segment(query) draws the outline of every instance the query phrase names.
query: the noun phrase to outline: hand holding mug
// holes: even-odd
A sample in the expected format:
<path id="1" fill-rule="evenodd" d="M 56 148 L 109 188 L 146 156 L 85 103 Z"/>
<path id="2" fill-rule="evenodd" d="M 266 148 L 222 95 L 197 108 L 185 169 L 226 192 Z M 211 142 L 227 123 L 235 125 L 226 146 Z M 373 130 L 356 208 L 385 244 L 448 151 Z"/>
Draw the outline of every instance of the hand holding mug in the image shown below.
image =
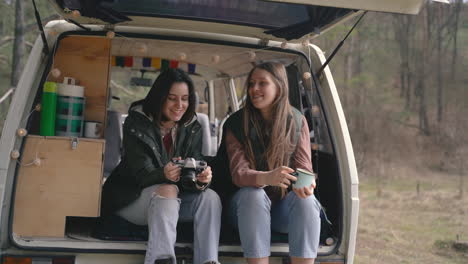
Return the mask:
<path id="1" fill-rule="evenodd" d="M 298 169 L 292 174 L 297 175 L 298 180 L 293 184 L 293 190 L 299 198 L 306 198 L 312 195 L 313 195 L 316 184 L 315 180 L 316 176 L 315 174 L 306 170 L 302 169 Z"/>
<path id="2" fill-rule="evenodd" d="M 294 172 L 294 170 L 286 166 L 281 166 L 267 173 L 265 179 L 265 184 L 272 186 L 276 186 L 287 189 L 286 188 L 290 185 L 292 181 L 296 181 L 298 179 L 294 176 L 290 174 Z"/>

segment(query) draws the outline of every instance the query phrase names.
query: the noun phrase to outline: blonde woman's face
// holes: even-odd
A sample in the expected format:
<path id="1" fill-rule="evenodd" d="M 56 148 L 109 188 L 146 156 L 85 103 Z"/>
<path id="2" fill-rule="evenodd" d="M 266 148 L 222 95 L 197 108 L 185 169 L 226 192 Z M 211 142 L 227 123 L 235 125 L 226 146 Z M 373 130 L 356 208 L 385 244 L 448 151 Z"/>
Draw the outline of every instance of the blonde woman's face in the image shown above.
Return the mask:
<path id="1" fill-rule="evenodd" d="M 256 108 L 263 112 L 263 111 L 270 112 L 273 103 L 277 96 L 278 92 L 278 88 L 275 83 L 273 79 L 274 77 L 268 72 L 262 69 L 255 69 L 252 74 L 249 80 L 248 85 L 248 94 L 253 105 Z"/>
<path id="2" fill-rule="evenodd" d="M 162 112 L 165 118 L 169 121 L 176 122 L 180 120 L 186 111 L 189 105 L 189 90 L 187 84 L 184 82 L 175 82 L 172 86 L 162 108 Z"/>

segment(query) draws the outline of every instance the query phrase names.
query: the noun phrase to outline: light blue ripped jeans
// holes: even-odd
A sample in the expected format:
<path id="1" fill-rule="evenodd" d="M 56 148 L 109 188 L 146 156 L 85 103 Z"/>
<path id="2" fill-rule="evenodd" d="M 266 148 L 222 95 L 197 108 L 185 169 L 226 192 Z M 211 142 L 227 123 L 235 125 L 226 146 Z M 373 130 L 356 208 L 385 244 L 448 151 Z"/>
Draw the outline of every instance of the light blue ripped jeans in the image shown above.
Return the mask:
<path id="1" fill-rule="evenodd" d="M 159 185 L 154 185 L 144 189 L 141 193 L 140 197 L 129 205 L 118 211 L 118 215 L 135 224 L 140 225 L 148 225 L 149 231 L 149 236 L 147 249 L 144 264 L 154 264 L 156 259 L 163 259 L 172 258 L 173 264 L 177 264 L 174 249 L 176 238 L 176 226 L 178 221 L 183 222 L 188 222 L 193 221 L 194 231 L 194 242 L 193 246 L 194 254 L 193 264 L 201 264 L 210 261 L 218 261 L 218 251 L 220 230 L 221 212 L 221 203 L 218 195 L 212 189 L 207 189 L 203 192 L 196 193 L 186 192 L 179 193 L 177 198 L 166 198 L 156 194 L 156 191 Z"/>
<path id="2" fill-rule="evenodd" d="M 316 258 L 319 244 L 320 228 L 320 204 L 314 195 L 304 199 L 300 198 L 293 192 L 289 192 L 285 198 L 277 202 L 273 205 L 263 188 L 245 187 L 237 191 L 231 200 L 229 213 L 231 224 L 239 229 L 240 239 L 245 258 L 261 258 L 270 256 L 271 234 L 271 230 L 283 233 L 288 233 L 290 256 L 304 258 Z"/>

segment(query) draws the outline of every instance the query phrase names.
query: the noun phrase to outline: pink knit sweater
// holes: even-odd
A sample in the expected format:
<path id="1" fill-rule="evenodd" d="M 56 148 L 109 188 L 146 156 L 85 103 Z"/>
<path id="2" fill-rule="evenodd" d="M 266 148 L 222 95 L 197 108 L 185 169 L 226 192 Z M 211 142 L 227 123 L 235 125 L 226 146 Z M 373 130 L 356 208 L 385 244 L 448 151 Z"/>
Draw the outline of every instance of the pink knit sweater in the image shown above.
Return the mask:
<path id="1" fill-rule="evenodd" d="M 239 187 L 261 187 L 264 185 L 258 180 L 260 179 L 259 175 L 265 172 L 252 169 L 250 164 L 246 157 L 244 147 L 236 138 L 230 130 L 227 130 L 226 141 L 227 150 L 233 183 Z M 296 147 L 295 156 L 293 160 L 293 168 L 291 169 L 302 168 L 312 172 L 311 149 L 308 124 L 304 116 L 302 122 L 303 124 L 299 139 Z"/>

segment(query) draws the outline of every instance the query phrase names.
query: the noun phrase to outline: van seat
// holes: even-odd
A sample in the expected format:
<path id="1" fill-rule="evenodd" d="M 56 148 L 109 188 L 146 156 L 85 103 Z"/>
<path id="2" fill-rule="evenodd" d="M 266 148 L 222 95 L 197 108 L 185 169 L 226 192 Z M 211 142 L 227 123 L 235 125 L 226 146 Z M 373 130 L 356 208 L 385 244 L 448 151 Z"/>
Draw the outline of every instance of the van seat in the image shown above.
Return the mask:
<path id="1" fill-rule="evenodd" d="M 212 146 L 211 138 L 210 125 L 209 118 L 207 114 L 196 112 L 198 122 L 201 124 L 203 136 L 202 134 L 202 154 L 205 156 L 214 156 L 216 152 L 216 146 Z"/>
<path id="2" fill-rule="evenodd" d="M 112 110 L 107 110 L 107 125 L 105 129 L 105 138 L 106 142 L 105 146 L 104 169 L 104 178 L 107 178 L 115 167 L 119 164 L 121 158 L 122 140 L 122 113 Z"/>

